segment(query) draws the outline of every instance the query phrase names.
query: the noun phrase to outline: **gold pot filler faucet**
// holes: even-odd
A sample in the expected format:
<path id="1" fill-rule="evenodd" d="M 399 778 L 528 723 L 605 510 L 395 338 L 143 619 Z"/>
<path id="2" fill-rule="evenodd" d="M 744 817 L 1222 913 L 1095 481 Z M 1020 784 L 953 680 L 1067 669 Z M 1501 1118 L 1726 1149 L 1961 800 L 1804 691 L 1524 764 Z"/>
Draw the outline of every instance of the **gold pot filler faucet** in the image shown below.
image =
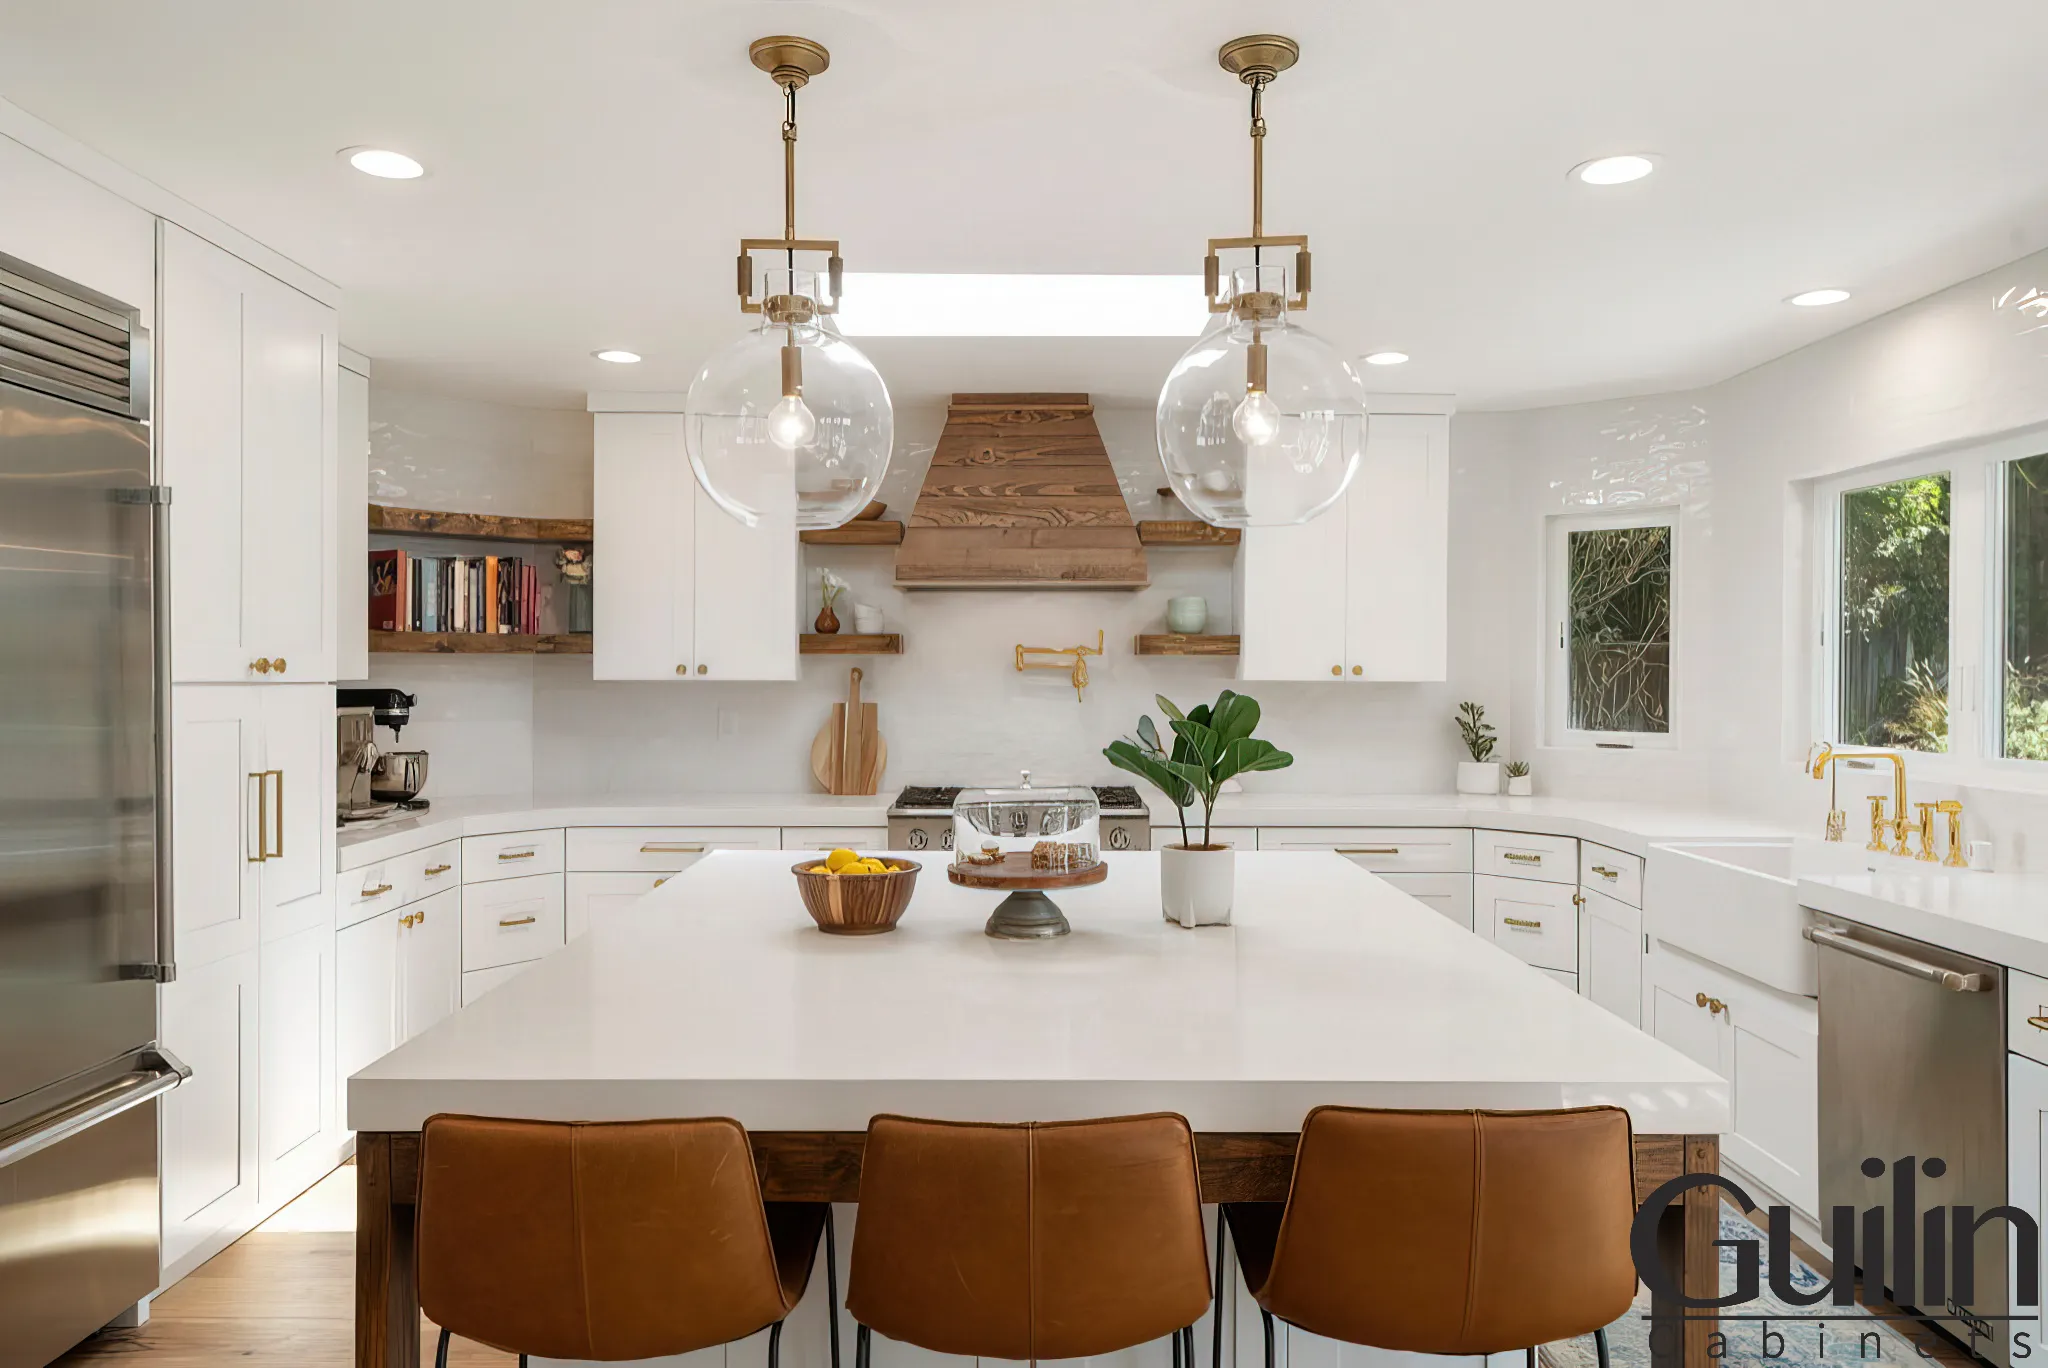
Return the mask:
<path id="1" fill-rule="evenodd" d="M 1884 795 L 1871 795 L 1870 840 L 1865 849 L 1932 862 L 1942 858 L 1937 854 L 1933 816 L 1938 812 L 1948 817 L 1946 866 L 1966 867 L 1961 836 L 1962 804 L 1956 800 L 1911 804 L 1920 813 L 1917 822 L 1909 821 L 1905 760 L 1899 752 L 1886 750 L 1842 751 L 1825 742 L 1816 744 L 1809 753 L 1809 769 L 1815 780 L 1827 777 L 1830 766 L 1845 761 L 1853 768 L 1871 768 L 1876 760 L 1890 761 L 1894 772 L 1893 816 L 1886 818 Z M 1831 809 L 1827 820 L 1826 840 L 1842 841 L 1845 825 L 1844 813 Z M 1908 831 L 1917 832 L 1919 847 L 1917 854 L 1910 846 Z M 1891 845 L 1886 842 L 1887 828 L 1892 836 Z"/>

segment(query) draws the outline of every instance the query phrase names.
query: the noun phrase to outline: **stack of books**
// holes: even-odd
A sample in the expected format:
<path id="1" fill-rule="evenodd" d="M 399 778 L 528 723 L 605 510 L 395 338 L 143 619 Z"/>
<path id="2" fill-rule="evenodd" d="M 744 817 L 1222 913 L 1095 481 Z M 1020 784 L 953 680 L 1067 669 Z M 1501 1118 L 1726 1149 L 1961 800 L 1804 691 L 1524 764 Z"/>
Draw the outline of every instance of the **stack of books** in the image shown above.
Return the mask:
<path id="1" fill-rule="evenodd" d="M 537 566 L 516 557 L 485 556 L 423 557 L 395 549 L 369 552 L 369 625 L 372 630 L 396 632 L 474 632 L 498 634 L 539 634 L 540 592 Z"/>

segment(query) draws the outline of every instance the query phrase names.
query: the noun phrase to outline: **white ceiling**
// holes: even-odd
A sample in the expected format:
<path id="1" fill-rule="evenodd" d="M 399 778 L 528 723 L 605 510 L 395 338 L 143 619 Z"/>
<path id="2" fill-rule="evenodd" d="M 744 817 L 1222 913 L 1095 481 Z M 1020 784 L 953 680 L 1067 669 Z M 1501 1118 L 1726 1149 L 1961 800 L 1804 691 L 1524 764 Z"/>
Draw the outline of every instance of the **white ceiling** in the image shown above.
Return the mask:
<path id="1" fill-rule="evenodd" d="M 343 337 L 404 385 L 537 404 L 578 404 L 586 388 L 681 388 L 703 354 L 743 326 L 729 294 L 737 238 L 780 232 L 778 93 L 745 59 L 752 37 L 797 31 L 829 45 L 834 66 L 801 96 L 800 231 L 839 237 L 855 270 L 1181 273 L 1198 269 L 1205 238 L 1248 231 L 1243 93 L 1213 60 L 1222 39 L 1269 28 L 1298 38 L 1305 55 L 1268 96 L 1268 230 L 1312 234 L 1318 279 L 1307 323 L 1351 353 L 1396 346 L 1415 361 L 1369 377 L 1377 388 L 1458 393 L 1465 407 L 1516 407 L 1710 382 L 2048 243 L 2048 85 L 2038 77 L 2048 6 L 2026 0 L 1715 0 L 1710 5 L 1611 0 L 1279 0 L 1259 6 L 1222 0 L 855 0 L 835 5 L 788 0 L 354 0 L 332 5 L 250 0 L 0 0 L 0 94 L 343 286 Z M 1149 402 L 1182 341 L 881 339 L 868 348 L 901 401 L 978 389 L 1087 389 L 1104 401 Z M 1661 172 L 1634 186 L 1595 192 L 1564 178 L 1581 159 L 1635 149 L 1660 154 Z M 398 147 L 427 163 L 425 180 L 381 183 L 349 170 L 333 153 L 357 144 Z M 1791 310 L 1783 296 L 1839 283 L 1857 294 L 1832 310 Z M 641 367 L 606 366 L 587 354 L 610 345 L 644 353 Z"/>

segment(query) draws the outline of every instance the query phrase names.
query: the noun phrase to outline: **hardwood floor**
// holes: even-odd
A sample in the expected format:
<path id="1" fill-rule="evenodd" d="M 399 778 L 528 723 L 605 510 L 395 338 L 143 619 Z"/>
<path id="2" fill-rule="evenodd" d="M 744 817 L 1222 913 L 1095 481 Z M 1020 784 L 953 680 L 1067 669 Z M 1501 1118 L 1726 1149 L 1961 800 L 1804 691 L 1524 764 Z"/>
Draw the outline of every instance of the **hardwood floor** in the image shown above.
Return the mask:
<path id="1" fill-rule="evenodd" d="M 139 1356 L 147 1359 L 146 1368 L 217 1368 L 228 1363 L 296 1368 L 353 1368 L 355 1168 L 347 1164 L 157 1299 L 148 1324 L 132 1329 L 103 1331 L 57 1362 L 65 1368 Z M 452 1364 L 501 1366 L 514 1362 L 510 1356 L 458 1340 L 450 1356 Z M 431 1362 L 432 1327 L 421 1334 Z"/>

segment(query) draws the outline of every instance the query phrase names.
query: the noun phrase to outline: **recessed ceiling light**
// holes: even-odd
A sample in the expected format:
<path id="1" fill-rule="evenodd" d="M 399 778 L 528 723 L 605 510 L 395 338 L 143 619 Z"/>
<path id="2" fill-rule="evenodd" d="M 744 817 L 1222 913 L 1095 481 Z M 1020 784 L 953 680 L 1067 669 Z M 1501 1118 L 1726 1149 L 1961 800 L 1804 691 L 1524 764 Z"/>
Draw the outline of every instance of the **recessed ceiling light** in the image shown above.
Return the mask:
<path id="1" fill-rule="evenodd" d="M 618 364 L 632 364 L 640 362 L 643 358 L 638 354 L 629 350 L 617 349 L 602 349 L 591 353 L 595 358 L 607 362 Z"/>
<path id="2" fill-rule="evenodd" d="M 838 318 L 841 331 L 852 337 L 1196 337 L 1211 323 L 1199 275 L 1123 275 L 848 273 Z"/>
<path id="3" fill-rule="evenodd" d="M 1588 185 L 1605 187 L 1633 182 L 1649 175 L 1655 170 L 1654 160 L 1647 154 L 1621 154 L 1586 161 L 1572 168 L 1570 177 Z"/>
<path id="4" fill-rule="evenodd" d="M 1790 297 L 1786 302 L 1797 307 L 1820 307 L 1842 302 L 1850 298 L 1850 291 L 1838 288 L 1822 288 L 1807 291 Z"/>
<path id="5" fill-rule="evenodd" d="M 357 170 L 376 177 L 390 179 L 413 179 L 424 175 L 424 169 L 421 163 L 409 156 L 392 150 L 366 147 L 343 148 L 339 155 Z"/>
<path id="6" fill-rule="evenodd" d="M 1410 358 L 1407 353 L 1394 350 L 1385 350 L 1368 354 L 1363 358 L 1367 364 L 1378 366 L 1392 366 L 1406 363 Z"/>

